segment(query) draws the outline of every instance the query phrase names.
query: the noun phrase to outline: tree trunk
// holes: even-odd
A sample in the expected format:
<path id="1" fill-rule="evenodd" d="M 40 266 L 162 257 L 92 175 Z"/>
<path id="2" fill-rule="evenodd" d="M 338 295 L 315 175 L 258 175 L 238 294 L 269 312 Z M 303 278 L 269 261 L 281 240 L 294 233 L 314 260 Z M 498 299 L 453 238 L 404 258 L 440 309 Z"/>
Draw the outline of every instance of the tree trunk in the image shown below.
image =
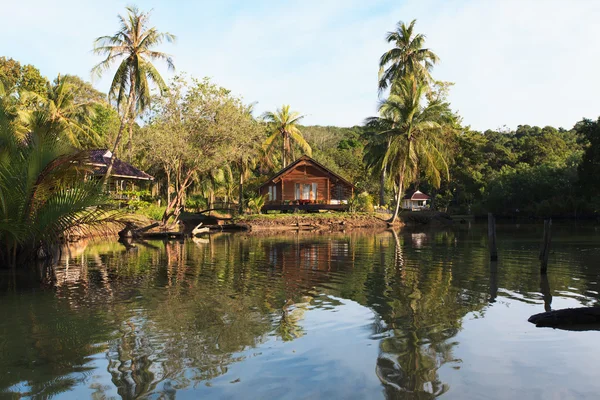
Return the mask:
<path id="1" fill-rule="evenodd" d="M 400 172 L 399 176 L 398 189 L 395 208 L 394 213 L 391 219 L 390 220 L 391 223 L 394 223 L 397 219 L 400 209 L 402 197 L 403 189 L 405 166 L 406 165 L 403 165 Z"/>
<path id="2" fill-rule="evenodd" d="M 171 184 L 170 176 L 170 172 L 171 171 L 167 170 L 167 206 L 170 204 L 171 200 L 170 188 Z"/>
<path id="3" fill-rule="evenodd" d="M 115 139 L 114 143 L 111 157 L 108 165 L 106 173 L 103 180 L 103 184 L 105 187 L 113 170 L 114 161 L 118 146 L 121 140 L 124 127 L 126 122 L 133 107 L 134 93 L 133 89 L 135 81 L 132 78 L 130 84 L 130 89 L 126 106 L 123 115 L 121 119 L 119 130 Z"/>
<path id="4" fill-rule="evenodd" d="M 238 201 L 239 203 L 239 214 L 243 214 L 244 209 L 243 202 L 243 192 L 244 178 L 243 167 L 241 167 L 240 169 L 240 173 L 239 192 L 239 197 Z"/>
<path id="5" fill-rule="evenodd" d="M 162 221 L 165 225 L 172 214 L 178 215 L 178 208 L 182 206 L 184 196 L 187 189 L 191 183 L 191 178 L 194 172 L 188 172 L 185 178 L 178 188 L 174 199 L 168 203 L 163 216 Z"/>
<path id="6" fill-rule="evenodd" d="M 386 172 L 385 168 L 381 170 L 380 180 L 380 184 L 379 203 L 380 207 L 383 207 L 385 204 L 385 184 Z"/>
<path id="7" fill-rule="evenodd" d="M 286 152 L 287 146 L 286 148 L 287 136 L 285 132 L 283 134 L 282 154 L 282 168 L 284 168 L 287 166 L 286 159 Z"/>
<path id="8" fill-rule="evenodd" d="M 132 142 L 133 130 L 133 126 L 134 120 L 133 115 L 131 115 L 129 123 L 129 132 L 128 151 L 128 162 L 131 163 L 132 161 Z"/>

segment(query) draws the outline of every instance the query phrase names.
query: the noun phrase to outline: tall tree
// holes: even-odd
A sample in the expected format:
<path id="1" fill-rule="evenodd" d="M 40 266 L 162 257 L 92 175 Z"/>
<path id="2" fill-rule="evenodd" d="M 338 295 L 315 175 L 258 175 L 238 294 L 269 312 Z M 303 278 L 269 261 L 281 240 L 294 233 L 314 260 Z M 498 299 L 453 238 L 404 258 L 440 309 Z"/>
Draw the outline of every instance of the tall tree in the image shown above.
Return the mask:
<path id="1" fill-rule="evenodd" d="M 405 187 L 414 182 L 420 172 L 424 173 L 432 182 L 434 186 L 439 187 L 443 175 L 448 176 L 448 167 L 443 152 L 443 143 L 442 128 L 447 116 L 447 104 L 435 101 L 421 105 L 429 86 L 412 75 L 407 75 L 398 81 L 396 87 L 396 94 L 392 95 L 380 105 L 380 117 L 371 118 L 366 121 L 371 125 L 390 126 L 380 133 L 387 139 L 388 146 L 380 161 L 381 167 L 389 171 L 389 177 L 396 186 L 396 201 L 394 213 L 390 221 L 394 222 L 398 216 Z"/>
<path id="2" fill-rule="evenodd" d="M 117 33 L 111 36 L 104 36 L 97 38 L 94 44 L 94 52 L 99 55 L 103 55 L 107 57 L 92 69 L 92 73 L 100 76 L 112 66 L 116 61 L 121 60 L 112 81 L 109 94 L 121 110 L 121 121 L 118 133 L 113 144 L 113 152 L 104 180 L 105 184 L 111 174 L 115 156 L 126 123 L 129 124 L 129 156 L 131 160 L 132 132 L 136 114 L 144 111 L 149 105 L 151 100 L 150 85 L 153 84 L 158 87 L 161 93 L 167 90 L 167 85 L 152 62 L 158 60 L 165 61 L 170 70 L 174 70 L 174 65 L 171 57 L 164 53 L 152 49 L 166 41 L 171 42 L 175 41 L 175 36 L 166 32 L 160 32 L 154 27 L 148 27 L 150 13 L 142 12 L 136 7 L 126 7 L 127 12 L 126 16 L 119 15 L 120 27 Z"/>
<path id="3" fill-rule="evenodd" d="M 585 119 L 576 124 L 575 129 L 584 139 L 588 144 L 578 169 L 579 182 L 582 189 L 589 197 L 600 196 L 600 118 L 596 121 Z"/>
<path id="4" fill-rule="evenodd" d="M 248 149 L 249 133 L 246 123 L 249 119 L 248 109 L 239 98 L 233 97 L 228 90 L 211 83 L 208 79 L 202 80 L 187 80 L 181 77 L 176 77 L 171 84 L 168 96 L 164 96 L 154 104 L 150 120 L 143 130 L 146 139 L 142 145 L 150 163 L 161 166 L 169 183 L 174 185 L 176 195 L 169 201 L 163 218 L 165 222 L 173 215 L 177 215 L 188 191 L 194 183 L 211 180 L 217 171 L 228 173 L 223 166 L 239 161 L 242 153 Z"/>
<path id="5" fill-rule="evenodd" d="M 22 65 L 17 61 L 13 59 L 4 57 L 0 57 L 0 82 L 2 82 L 6 91 L 13 91 L 13 89 L 21 94 L 24 91 L 32 92 L 41 96 L 45 96 L 46 94 L 48 82 L 46 78 L 42 76 L 38 69 L 31 65 Z"/>
<path id="6" fill-rule="evenodd" d="M 95 143 L 97 139 L 92 127 L 92 120 L 95 115 L 95 101 L 91 99 L 85 99 L 80 96 L 76 87 L 67 80 L 59 76 L 48 89 L 47 94 L 47 99 L 41 99 L 40 107 L 44 108 L 46 113 L 52 122 L 60 125 L 62 133 L 74 147 L 81 147 L 82 142 Z"/>
<path id="7" fill-rule="evenodd" d="M 266 150 L 272 151 L 276 142 L 281 141 L 281 146 L 282 167 L 284 168 L 292 161 L 293 153 L 292 142 L 299 146 L 309 157 L 312 153 L 311 147 L 302 135 L 298 127 L 299 123 L 304 116 L 295 111 L 290 111 L 290 105 L 284 105 L 275 112 L 267 112 L 263 114 L 263 120 L 267 122 L 270 130 L 270 134 L 263 144 Z"/>
<path id="8" fill-rule="evenodd" d="M 386 42 L 394 44 L 394 47 L 384 53 L 381 57 L 379 63 L 379 90 L 382 91 L 390 87 L 394 91 L 395 82 L 408 75 L 413 75 L 417 78 L 429 82 L 431 79 L 430 72 L 433 67 L 439 60 L 438 56 L 429 49 L 424 47 L 425 41 L 425 35 L 414 32 L 414 27 L 417 20 L 413 20 L 408 26 L 402 21 L 398 22 L 396 30 L 388 33 L 386 37 Z"/>

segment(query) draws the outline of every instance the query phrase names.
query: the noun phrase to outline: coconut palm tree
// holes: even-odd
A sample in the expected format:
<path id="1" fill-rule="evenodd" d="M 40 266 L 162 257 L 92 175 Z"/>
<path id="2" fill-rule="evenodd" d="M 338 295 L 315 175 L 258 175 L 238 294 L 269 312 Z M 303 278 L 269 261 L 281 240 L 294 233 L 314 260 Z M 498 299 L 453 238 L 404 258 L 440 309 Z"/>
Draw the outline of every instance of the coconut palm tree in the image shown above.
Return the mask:
<path id="1" fill-rule="evenodd" d="M 270 126 L 270 134 L 263 144 L 264 149 L 272 153 L 274 146 L 277 141 L 281 141 L 282 167 L 284 168 L 292 161 L 293 153 L 292 142 L 300 147 L 309 157 L 312 153 L 311 147 L 302 135 L 298 127 L 300 120 L 304 117 L 297 112 L 290 110 L 290 105 L 284 105 L 275 112 L 265 112 L 262 117 Z"/>
<path id="2" fill-rule="evenodd" d="M 115 62 L 120 61 L 110 87 L 109 96 L 117 105 L 121 112 L 121 123 L 113 147 L 113 153 L 104 179 L 106 183 L 111 172 L 116 152 L 126 123 L 129 123 L 129 158 L 131 158 L 132 128 L 136 115 L 148 108 L 151 99 L 150 90 L 150 84 L 157 86 L 161 92 L 167 91 L 167 86 L 160 74 L 151 61 L 164 60 L 170 70 L 174 70 L 174 65 L 171 57 L 164 53 L 152 49 L 166 41 L 171 42 L 175 41 L 175 36 L 166 32 L 160 32 L 154 27 L 148 27 L 150 13 L 142 12 L 136 7 L 127 7 L 127 16 L 119 15 L 120 27 L 119 31 L 111 36 L 103 36 L 96 39 L 93 50 L 95 54 L 107 56 L 106 58 L 92 69 L 93 74 L 100 76 L 109 69 Z"/>
<path id="3" fill-rule="evenodd" d="M 403 77 L 410 74 L 428 82 L 431 80 L 430 71 L 439 60 L 438 56 L 429 49 L 423 47 L 425 42 L 425 35 L 414 33 L 415 19 L 408 26 L 402 21 L 398 22 L 396 30 L 388 33 L 386 37 L 386 42 L 394 44 L 394 47 L 383 54 L 380 59 L 379 80 L 379 88 L 380 92 L 390 87 L 394 90 L 394 83 Z"/>
<path id="4" fill-rule="evenodd" d="M 419 172 L 423 172 L 432 182 L 434 186 L 439 187 L 443 175 L 449 178 L 448 166 L 443 153 L 443 127 L 448 121 L 447 104 L 435 101 L 425 105 L 421 104 L 427 90 L 427 84 L 419 80 L 412 75 L 408 75 L 396 82 L 396 93 L 380 104 L 380 117 L 370 118 L 366 121 L 368 125 L 377 125 L 390 127 L 379 133 L 386 139 L 387 145 L 383 154 L 371 156 L 379 162 L 380 168 L 385 168 L 396 187 L 396 201 L 394 213 L 390 222 L 394 222 L 398 217 L 404 188 L 415 181 Z M 381 145 L 374 148 L 381 150 Z"/>
<path id="5" fill-rule="evenodd" d="M 58 76 L 54 84 L 49 86 L 48 91 L 47 100 L 41 99 L 41 106 L 50 119 L 60 125 L 64 136 L 68 139 L 71 144 L 76 147 L 81 147 L 81 140 L 87 138 L 89 142 L 93 143 L 97 141 L 97 135 L 92 128 L 92 119 L 95 117 L 94 102 L 77 102 L 75 97 L 77 93 L 75 87 L 66 80 Z"/>

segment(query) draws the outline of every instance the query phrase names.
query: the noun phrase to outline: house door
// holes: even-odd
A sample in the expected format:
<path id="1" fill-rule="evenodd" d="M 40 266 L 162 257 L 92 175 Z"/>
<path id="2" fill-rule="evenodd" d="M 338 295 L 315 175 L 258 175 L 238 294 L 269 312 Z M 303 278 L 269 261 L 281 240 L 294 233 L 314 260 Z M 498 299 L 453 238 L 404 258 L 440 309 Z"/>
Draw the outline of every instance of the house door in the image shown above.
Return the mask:
<path id="1" fill-rule="evenodd" d="M 302 199 L 305 200 L 310 200 L 311 198 L 311 184 L 303 184 L 302 187 Z"/>

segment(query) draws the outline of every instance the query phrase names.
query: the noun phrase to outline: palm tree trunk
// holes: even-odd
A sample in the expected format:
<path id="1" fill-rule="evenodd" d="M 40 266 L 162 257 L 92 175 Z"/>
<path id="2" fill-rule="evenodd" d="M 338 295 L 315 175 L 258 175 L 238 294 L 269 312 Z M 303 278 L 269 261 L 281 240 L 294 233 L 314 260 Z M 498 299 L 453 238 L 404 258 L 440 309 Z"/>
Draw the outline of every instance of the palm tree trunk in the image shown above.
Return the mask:
<path id="1" fill-rule="evenodd" d="M 131 114 L 130 112 L 131 116 L 129 123 L 129 131 L 128 150 L 128 162 L 131 163 L 132 161 L 132 144 L 133 128 L 134 118 L 132 112 Z"/>
<path id="2" fill-rule="evenodd" d="M 121 140 L 126 121 L 128 121 L 129 114 L 132 114 L 131 110 L 133 107 L 134 93 L 133 89 L 134 85 L 134 81 L 132 77 L 132 80 L 128 96 L 127 104 L 125 108 L 124 113 L 121 119 L 119 130 L 115 139 L 114 143 L 111 157 L 108 165 L 106 173 L 103 180 L 103 184 L 105 187 L 112 172 L 114 163 L 115 155 Z"/>
<path id="3" fill-rule="evenodd" d="M 285 132 L 283 134 L 282 154 L 282 166 L 284 169 L 287 165 L 286 161 L 286 157 L 287 145 L 286 147 L 287 141 L 287 136 Z"/>
<path id="4" fill-rule="evenodd" d="M 399 214 L 400 209 L 403 190 L 404 177 L 406 164 L 404 164 L 401 169 L 399 176 L 398 189 L 395 208 L 394 213 L 390 221 L 392 224 L 396 221 Z"/>
<path id="5" fill-rule="evenodd" d="M 381 170 L 380 181 L 380 185 L 379 202 L 379 206 L 381 207 L 385 205 L 385 186 L 386 172 L 385 168 Z"/>

